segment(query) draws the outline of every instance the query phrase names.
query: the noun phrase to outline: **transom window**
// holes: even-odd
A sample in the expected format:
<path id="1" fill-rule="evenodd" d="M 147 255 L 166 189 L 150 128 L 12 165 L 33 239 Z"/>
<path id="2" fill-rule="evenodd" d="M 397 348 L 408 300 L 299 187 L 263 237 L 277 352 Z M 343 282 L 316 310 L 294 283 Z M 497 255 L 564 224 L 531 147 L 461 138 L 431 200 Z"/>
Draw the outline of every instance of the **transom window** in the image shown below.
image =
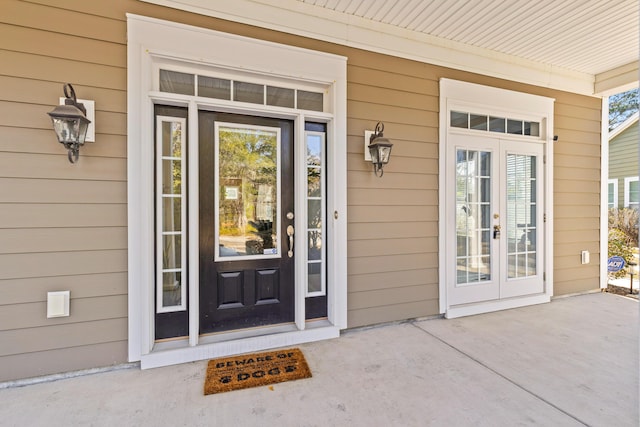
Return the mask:
<path id="1" fill-rule="evenodd" d="M 503 133 L 515 135 L 533 136 L 540 137 L 540 122 L 529 121 L 511 118 L 493 116 L 489 115 L 457 111 L 450 111 L 450 126 L 456 128 Z"/>
<path id="2" fill-rule="evenodd" d="M 312 111 L 324 111 L 324 93 L 305 90 L 297 88 L 272 86 L 258 83 L 220 78 L 160 69 L 159 74 L 159 88 L 161 92 L 165 92 L 233 101 Z"/>

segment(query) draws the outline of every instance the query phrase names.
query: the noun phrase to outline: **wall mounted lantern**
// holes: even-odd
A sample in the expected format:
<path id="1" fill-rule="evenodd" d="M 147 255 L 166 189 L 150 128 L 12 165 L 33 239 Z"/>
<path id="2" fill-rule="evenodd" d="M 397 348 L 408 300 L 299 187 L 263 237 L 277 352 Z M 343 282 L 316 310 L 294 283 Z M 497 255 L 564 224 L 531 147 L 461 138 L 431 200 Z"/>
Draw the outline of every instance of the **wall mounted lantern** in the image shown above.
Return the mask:
<path id="1" fill-rule="evenodd" d="M 391 151 L 393 144 L 388 139 L 383 136 L 384 125 L 382 122 L 378 122 L 375 128 L 375 132 L 370 137 L 368 148 L 371 157 L 371 161 L 374 167 L 374 173 L 379 177 L 383 177 L 383 167 L 389 162 Z"/>
<path id="2" fill-rule="evenodd" d="M 91 122 L 86 116 L 86 111 L 85 106 L 77 101 L 75 92 L 71 84 L 67 83 L 63 87 L 64 94 L 66 98 L 63 105 L 56 106 L 52 111 L 48 113 L 51 118 L 55 132 L 59 142 L 64 145 L 68 152 L 68 158 L 71 163 L 77 163 L 79 156 L 79 148 L 84 144 L 88 127 Z"/>

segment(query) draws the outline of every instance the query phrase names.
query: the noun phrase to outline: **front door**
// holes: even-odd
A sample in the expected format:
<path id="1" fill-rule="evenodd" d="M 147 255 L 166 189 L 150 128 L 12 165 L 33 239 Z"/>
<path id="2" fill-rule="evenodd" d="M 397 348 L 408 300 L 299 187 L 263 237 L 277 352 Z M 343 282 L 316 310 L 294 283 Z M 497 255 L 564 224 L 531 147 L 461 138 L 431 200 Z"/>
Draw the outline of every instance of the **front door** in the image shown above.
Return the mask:
<path id="1" fill-rule="evenodd" d="M 447 286 L 447 296 L 452 306 L 544 293 L 543 268 L 543 144 L 537 143 L 480 136 L 451 134 L 447 152 L 447 160 L 451 166 L 447 179 L 455 183 L 447 196 L 448 209 L 455 210 L 447 227 L 450 241 L 454 243 L 447 252 L 448 265 L 451 270 Z"/>
<path id="2" fill-rule="evenodd" d="M 199 178 L 200 314 L 200 334 L 294 322 L 294 255 L 293 240 L 294 228 L 293 122 L 286 120 L 202 111 L 199 114 Z"/>

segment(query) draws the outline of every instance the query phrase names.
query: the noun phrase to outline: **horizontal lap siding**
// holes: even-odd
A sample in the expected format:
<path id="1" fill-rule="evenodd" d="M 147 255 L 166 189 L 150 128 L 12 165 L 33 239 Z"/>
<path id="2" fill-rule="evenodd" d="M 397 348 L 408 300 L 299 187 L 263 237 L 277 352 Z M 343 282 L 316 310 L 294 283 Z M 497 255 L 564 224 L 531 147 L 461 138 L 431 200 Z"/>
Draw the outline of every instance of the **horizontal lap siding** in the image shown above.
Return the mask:
<path id="1" fill-rule="evenodd" d="M 60 7 L 9 0 L 2 2 L 0 20 L 0 130 L 0 271 L 0 381 L 122 363 L 127 361 L 127 295 L 126 82 L 126 22 L 123 15 L 119 20 L 97 16 L 90 11 L 76 12 Z M 73 83 L 78 98 L 96 100 L 96 142 L 81 147 L 79 164 L 68 163 L 66 149 L 56 141 L 48 114 L 63 94 L 62 87 L 65 82 Z M 49 319 L 45 316 L 47 291 L 71 290 L 70 317 Z"/>
<path id="2" fill-rule="evenodd" d="M 554 227 L 554 296 L 583 292 L 599 288 L 600 252 L 600 235 L 599 231 L 600 211 L 601 158 L 600 151 L 601 132 L 600 127 L 601 103 L 599 99 L 584 97 L 558 92 L 553 95 L 556 99 L 555 108 L 555 127 L 554 134 L 558 136 L 558 141 L 554 142 Z M 591 262 L 585 265 L 581 265 L 581 253 L 584 249 L 591 253 Z"/>
<path id="3" fill-rule="evenodd" d="M 433 66 L 160 7 L 133 0 L 90 2 L 83 0 L 35 0 L 30 2 L 4 1 L 0 18 L 0 35 L 5 42 L 0 49 L 0 213 L 0 291 L 7 297 L 0 300 L 0 319 L 11 319 L 9 330 L 0 330 L 0 348 L 13 347 L 0 357 L 0 380 L 107 365 L 126 361 L 126 237 L 126 12 L 133 13 L 348 56 L 347 145 L 348 237 L 348 327 L 438 314 L 438 161 L 439 78 L 445 77 L 556 98 L 555 132 L 561 138 L 555 145 L 555 215 L 556 295 L 598 287 L 599 100 Z M 96 143 L 84 145 L 78 165 L 69 165 L 63 148 L 56 143 L 47 115 L 62 92 L 63 82 L 72 82 L 80 98 L 96 100 Z M 373 130 L 378 120 L 385 123 L 385 134 L 394 144 L 392 159 L 382 179 L 373 176 L 371 164 L 363 160 L 364 130 Z M 47 291 L 71 289 L 71 318 L 47 319 L 43 309 Z M 591 250 L 593 263 L 585 267 L 579 264 L 579 250 Z"/>
<path id="4" fill-rule="evenodd" d="M 422 73 L 424 67 L 418 64 L 391 58 L 381 59 L 378 55 L 359 52 L 354 55 L 350 51 L 347 71 L 348 83 L 348 147 L 348 323 L 350 327 L 437 314 L 438 288 L 437 268 L 438 180 L 438 83 Z M 371 164 L 363 159 L 364 130 L 373 130 L 378 121 L 384 121 L 384 134 L 394 143 L 391 162 L 384 168 L 384 177 L 378 178 L 373 173 Z"/>
<path id="5" fill-rule="evenodd" d="M 638 121 L 636 123 L 623 131 L 610 141 L 609 150 L 609 179 L 616 179 L 618 182 L 618 207 L 624 207 L 624 182 L 626 177 L 633 177 L 639 175 L 638 164 L 638 153 L 639 149 L 638 136 Z"/>

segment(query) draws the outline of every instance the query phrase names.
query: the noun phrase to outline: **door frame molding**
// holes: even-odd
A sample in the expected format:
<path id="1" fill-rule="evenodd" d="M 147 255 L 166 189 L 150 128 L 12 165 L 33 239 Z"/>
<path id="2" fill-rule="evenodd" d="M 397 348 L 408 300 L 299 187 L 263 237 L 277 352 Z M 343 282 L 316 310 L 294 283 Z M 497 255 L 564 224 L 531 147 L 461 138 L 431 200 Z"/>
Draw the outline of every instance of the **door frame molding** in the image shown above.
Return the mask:
<path id="1" fill-rule="evenodd" d="M 440 78 L 439 145 L 439 254 L 439 312 L 449 318 L 464 316 L 541 303 L 549 302 L 553 294 L 553 124 L 555 99 L 531 94 L 450 79 Z M 448 281 L 454 280 L 447 264 L 445 255 L 450 248 L 446 209 L 447 193 L 451 184 L 447 182 L 447 171 L 452 167 L 447 161 L 448 136 L 452 131 L 449 121 L 449 114 L 451 110 L 478 112 L 505 117 L 515 117 L 530 118 L 541 123 L 540 138 L 520 136 L 505 134 L 489 134 L 496 137 L 522 138 L 528 141 L 544 144 L 544 213 L 546 217 L 544 232 L 544 293 L 531 296 L 517 297 L 455 306 L 450 304 L 447 297 Z M 455 129 L 456 133 L 465 132 L 472 135 L 480 131 Z"/>
<path id="2" fill-rule="evenodd" d="M 347 285 L 346 120 L 346 57 L 339 56 L 131 14 L 127 14 L 128 45 L 127 90 L 128 122 L 127 128 L 128 202 L 128 361 L 140 361 L 142 368 L 161 366 L 337 337 L 347 325 Z M 328 321 L 304 322 L 304 293 L 299 291 L 301 284 L 297 273 L 303 268 L 303 256 L 296 259 L 295 328 L 267 327 L 258 334 L 230 334 L 228 339 L 209 340 L 198 337 L 198 285 L 198 239 L 189 238 L 189 339 L 156 344 L 154 338 L 154 192 L 153 109 L 155 103 L 186 107 L 188 111 L 189 192 L 197 194 L 198 170 L 197 166 L 198 110 L 203 109 L 290 119 L 294 121 L 294 139 L 298 145 L 304 142 L 304 121 L 327 122 L 327 141 L 331 141 L 331 150 L 327 159 L 328 194 L 327 211 L 336 213 L 327 225 L 328 242 L 327 279 L 331 286 L 328 302 Z M 154 89 L 157 85 L 157 70 L 160 63 L 173 65 L 193 73 L 213 69 L 232 75 L 238 73 L 251 74 L 267 81 L 287 82 L 323 89 L 325 93 L 325 112 L 306 111 L 160 92 Z M 198 230 L 198 198 L 189 195 L 189 235 Z M 296 210 L 304 208 L 303 201 L 296 197 Z M 296 182 L 306 176 L 299 170 L 296 174 Z M 296 162 L 305 156 L 296 150 Z M 295 215 L 300 222 L 307 215 Z"/>

